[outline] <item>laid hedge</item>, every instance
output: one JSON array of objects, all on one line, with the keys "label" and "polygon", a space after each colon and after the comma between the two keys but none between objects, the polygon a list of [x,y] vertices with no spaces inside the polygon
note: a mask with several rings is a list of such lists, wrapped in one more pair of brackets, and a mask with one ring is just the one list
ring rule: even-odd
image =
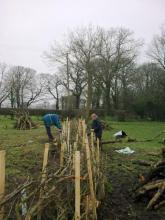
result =
[{"label": "laid hedge", "polygon": [[[80,109],[68,110],[62,110],[46,109],[28,109],[30,115],[33,116],[42,116],[49,113],[54,113],[58,114],[63,118],[68,117],[73,118],[71,117],[76,117],[85,116],[85,114],[86,110],[84,109],[78,110]],[[10,115],[12,116],[16,110],[17,109],[5,108],[0,108],[0,115]],[[94,112],[100,116],[104,117],[105,111],[102,109],[95,109],[90,111],[92,112],[90,113]]]}]

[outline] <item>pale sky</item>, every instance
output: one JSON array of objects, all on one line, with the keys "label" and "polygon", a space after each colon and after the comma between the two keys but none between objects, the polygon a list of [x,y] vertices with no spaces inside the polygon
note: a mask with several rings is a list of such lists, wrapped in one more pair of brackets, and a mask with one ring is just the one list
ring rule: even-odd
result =
[{"label": "pale sky", "polygon": [[39,72],[50,72],[49,67],[43,62],[42,55],[45,50],[47,50],[54,40],[61,40],[64,34],[69,30],[77,27],[91,24],[104,27],[107,29],[111,27],[118,27],[120,26],[128,28],[134,32],[136,38],[145,39],[146,46],[152,39],[153,35],[158,34],[161,26],[165,21],[165,0],[0,0],[0,62],[5,62],[11,65],[21,65],[33,68]]}]

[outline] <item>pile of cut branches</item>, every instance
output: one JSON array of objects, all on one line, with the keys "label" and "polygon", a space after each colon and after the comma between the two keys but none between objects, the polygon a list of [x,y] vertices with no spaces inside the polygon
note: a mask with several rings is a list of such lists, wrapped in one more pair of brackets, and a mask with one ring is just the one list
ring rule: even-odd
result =
[{"label": "pile of cut branches", "polygon": [[71,160],[69,160],[66,167],[61,169],[53,170],[49,170],[47,173],[47,178],[42,182],[42,176],[36,179],[28,178],[24,183],[19,186],[12,192],[4,197],[4,198],[0,203],[0,207],[5,205],[6,219],[11,218],[11,215],[15,219],[31,219],[35,218],[40,215],[41,215],[43,219],[53,219],[54,216],[57,219],[66,219],[67,214],[69,213],[73,215],[74,211],[71,207],[73,207],[74,202],[74,198],[70,197],[68,202],[68,199],[66,190],[69,183],[69,190],[72,192],[74,189],[74,180],[73,176],[69,173],[71,162]]},{"label": "pile of cut branches", "polygon": [[163,148],[162,151],[162,159],[154,165],[151,168],[149,172],[146,176],[144,176],[143,180],[140,185],[135,191],[135,195],[134,196],[136,200],[139,200],[143,198],[148,198],[149,200],[148,204],[147,205],[147,209],[157,209],[161,206],[165,205],[165,148]]},{"label": "pile of cut branches", "polygon": [[21,130],[27,130],[32,128],[36,128],[37,126],[32,120],[30,116],[29,117],[29,112],[27,110],[21,109],[16,111],[15,110],[14,114],[16,118],[16,122],[14,126],[14,128]]}]

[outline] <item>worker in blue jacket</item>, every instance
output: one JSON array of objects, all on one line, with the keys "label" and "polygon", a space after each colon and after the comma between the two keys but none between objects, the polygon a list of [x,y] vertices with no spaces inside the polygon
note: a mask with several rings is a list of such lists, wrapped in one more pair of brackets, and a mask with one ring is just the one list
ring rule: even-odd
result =
[{"label": "worker in blue jacket", "polygon": [[59,116],[56,114],[47,114],[43,116],[43,119],[45,127],[49,140],[52,141],[54,140],[54,138],[51,132],[51,126],[53,125],[58,128],[58,129],[60,133],[62,128]]}]

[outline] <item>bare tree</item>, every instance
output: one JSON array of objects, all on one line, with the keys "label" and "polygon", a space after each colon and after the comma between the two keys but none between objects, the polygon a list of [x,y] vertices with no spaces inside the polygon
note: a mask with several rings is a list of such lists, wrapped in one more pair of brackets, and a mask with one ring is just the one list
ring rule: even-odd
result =
[{"label": "bare tree", "polygon": [[114,104],[114,108],[118,108],[118,103],[119,87],[118,87],[120,79],[119,78],[119,71],[121,75],[121,70],[124,69],[132,63],[135,59],[137,54],[137,50],[138,48],[141,44],[141,42],[137,41],[133,38],[133,34],[130,30],[122,28],[112,28],[106,32],[103,28],[100,32],[100,47],[97,48],[99,56],[98,64],[97,65],[97,69],[99,70],[102,77],[104,94],[105,100],[104,98],[105,107],[107,114],[110,110],[112,105],[111,104],[111,96]]},{"label": "bare tree", "polygon": [[[8,75],[8,83],[10,94],[9,98],[11,103],[11,107],[15,107],[19,108],[28,107],[33,103],[39,101],[38,99],[41,94],[43,87],[43,86],[39,79],[38,81],[36,78],[36,72],[34,69],[28,68],[21,66],[15,66],[10,68]],[[39,75],[37,78],[40,79]]]},{"label": "bare tree", "polygon": [[28,107],[32,104],[37,103],[35,102],[43,101],[44,99],[45,92],[44,87],[44,83],[42,79],[42,74],[38,74],[37,76],[35,75],[33,79],[33,81],[29,82],[29,85],[27,87],[27,93],[25,106]]},{"label": "bare tree", "polygon": [[70,38],[69,46],[69,50],[72,55],[76,60],[79,66],[84,70],[86,74],[87,84],[87,99],[86,114],[88,118],[89,114],[89,113],[92,106],[92,100],[93,86],[92,88],[94,73],[94,61],[97,57],[97,53],[96,48],[97,48],[99,44],[99,40],[98,36],[99,32],[99,28],[94,28],[90,26],[87,28],[83,28],[71,33],[70,32],[69,40]]},{"label": "bare tree", "polygon": [[[59,73],[61,80],[62,85],[68,90],[72,93],[71,94],[75,96],[76,98],[76,108],[79,109],[80,103],[80,98],[85,87],[86,87],[87,83],[86,74],[85,74],[83,69],[81,69],[77,63],[71,62],[73,61],[69,59],[69,70],[68,74],[67,74],[65,70],[65,66],[63,66],[60,68],[59,69]],[[69,85],[68,82],[68,75],[69,73]]]},{"label": "bare tree", "polygon": [[46,56],[51,63],[58,62],[62,64],[66,64],[66,54],[69,53],[69,57],[73,65],[73,63],[77,66],[79,70],[78,71],[82,70],[85,75],[87,83],[87,114],[89,117],[89,110],[91,109],[92,99],[92,84],[94,72],[93,67],[93,61],[97,55],[96,52],[96,48],[98,43],[98,33],[99,29],[88,26],[90,27],[78,29],[69,33],[67,41],[64,46],[52,46],[50,52],[46,54]]},{"label": "bare tree", "polygon": [[56,108],[58,111],[59,107],[59,102],[60,98],[59,91],[59,87],[60,87],[62,83],[61,84],[61,79],[56,74],[50,75],[52,74],[42,74],[42,78],[44,82],[44,84],[45,92],[51,95],[55,101],[56,103]]},{"label": "bare tree", "polygon": [[[101,96],[104,97],[104,101],[107,113],[109,112],[111,105],[111,99],[116,109],[118,102],[118,97],[119,83],[121,79],[119,79],[119,71],[121,75],[121,69],[123,69],[130,65],[131,62],[134,62],[137,54],[137,48],[139,47],[140,43],[133,38],[133,34],[130,30],[122,28],[112,28],[108,31],[101,28],[94,28],[90,26],[86,28],[78,29],[74,31],[70,32],[65,42],[62,46],[58,44],[52,45],[50,52],[45,55],[51,63],[58,63],[62,65],[63,81],[64,86],[76,96],[79,101],[80,94],[84,93],[83,89],[87,89],[87,116],[89,116],[89,112],[92,107],[92,102],[94,107],[96,102],[99,107]],[[69,76],[70,82],[68,79]]]},{"label": "bare tree", "polygon": [[163,25],[161,29],[161,33],[160,35],[156,35],[153,39],[150,47],[148,53],[149,57],[153,60],[151,61],[158,63],[165,71],[165,24],[164,27]]},{"label": "bare tree", "polygon": [[9,89],[7,85],[6,77],[7,71],[7,65],[4,63],[0,63],[0,108],[2,104],[8,97],[9,95]]}]

